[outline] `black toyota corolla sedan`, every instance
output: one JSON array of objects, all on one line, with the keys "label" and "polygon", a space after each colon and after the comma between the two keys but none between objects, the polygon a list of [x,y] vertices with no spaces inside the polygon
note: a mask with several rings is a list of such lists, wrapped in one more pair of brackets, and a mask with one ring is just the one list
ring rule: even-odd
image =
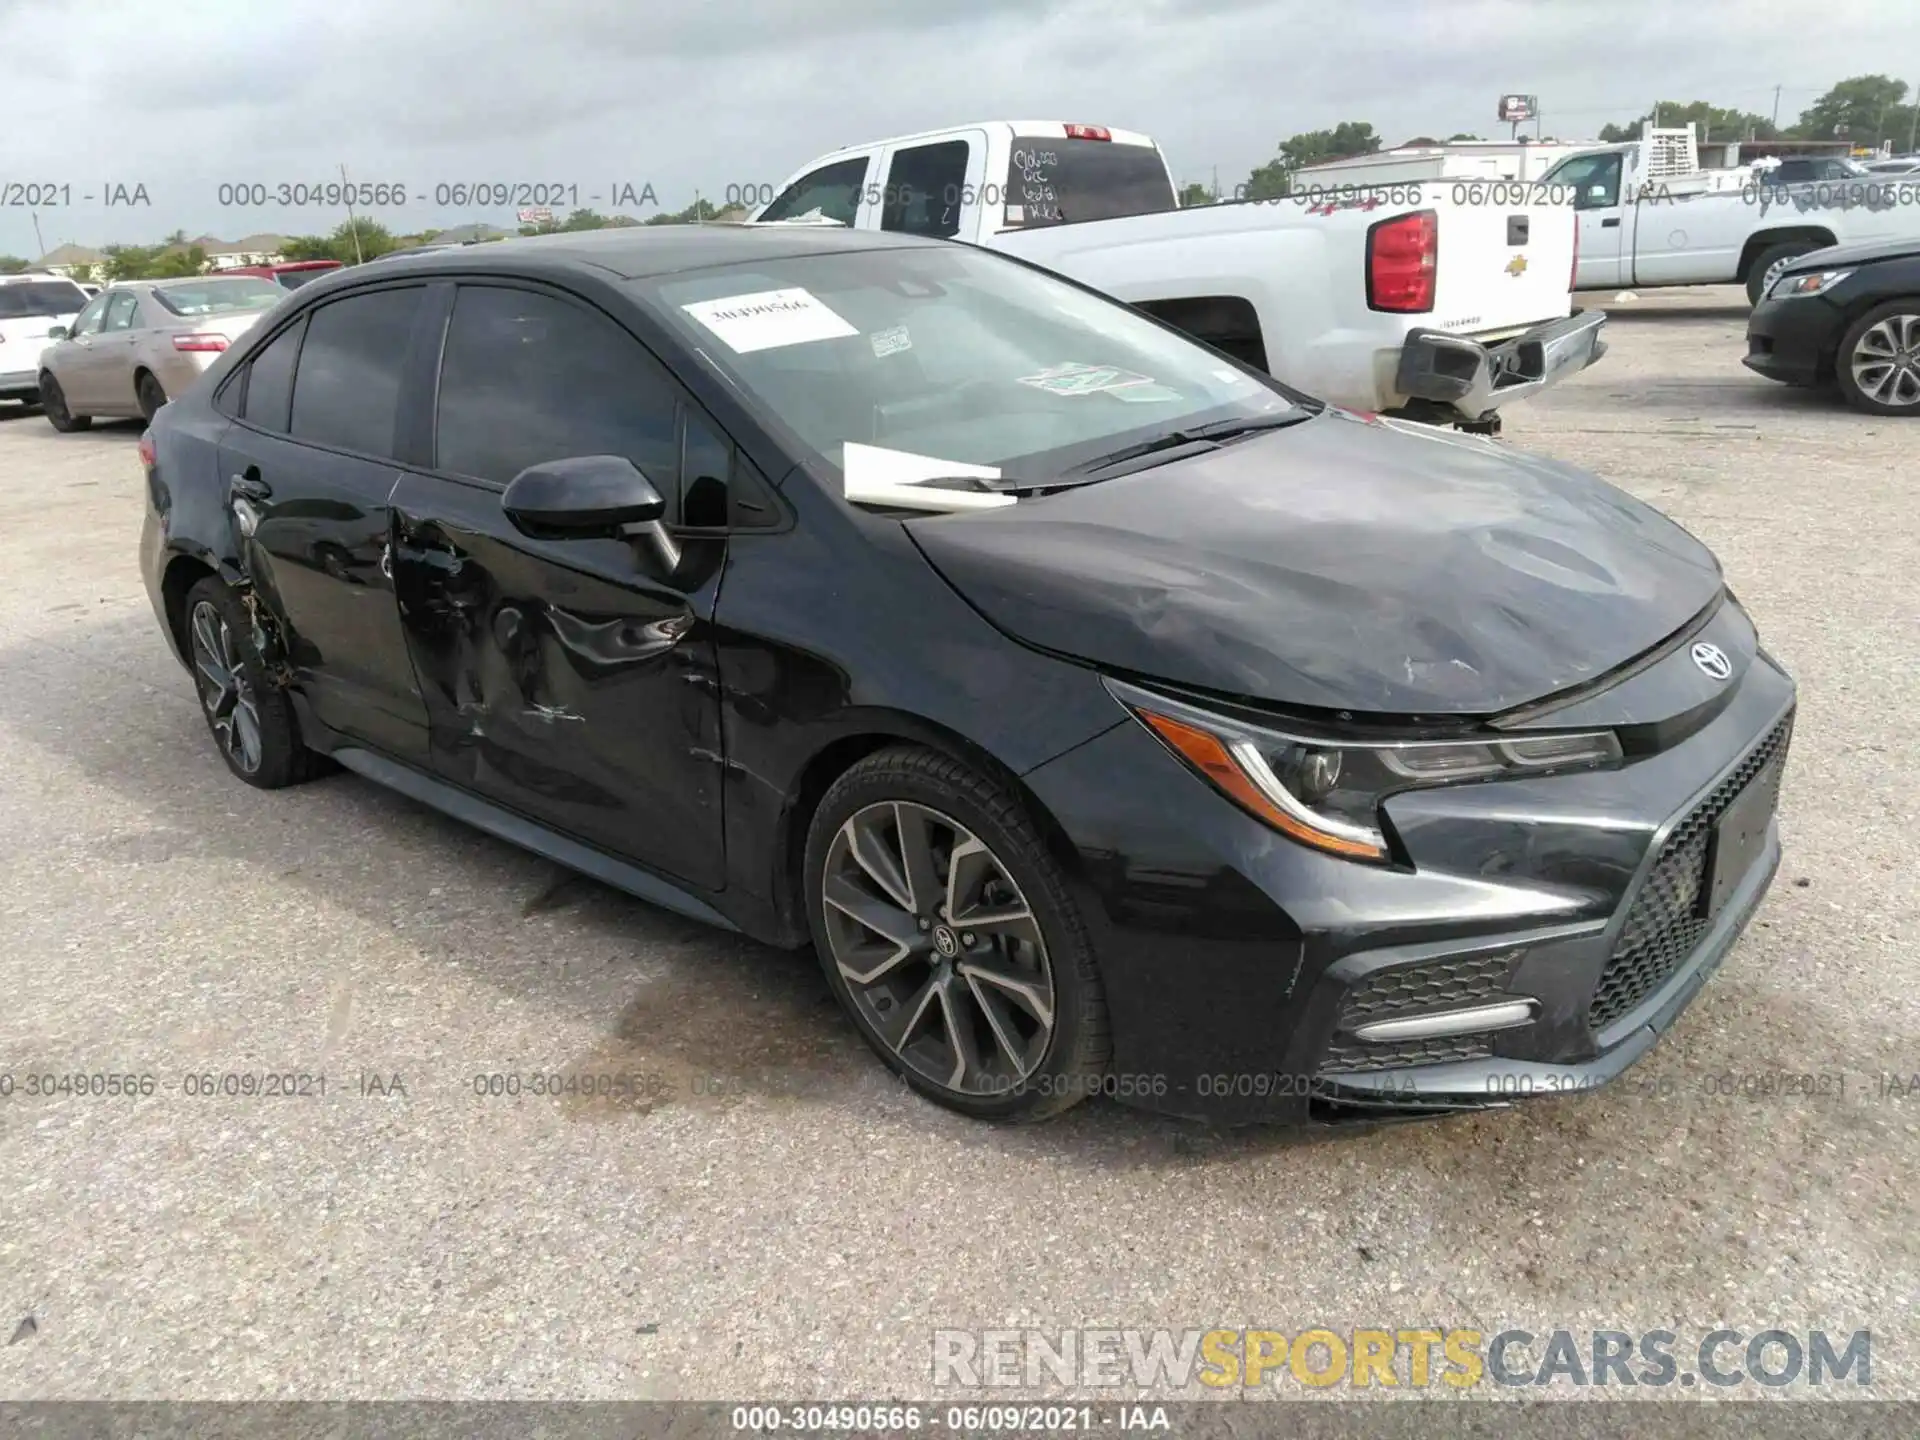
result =
[{"label": "black toyota corolla sedan", "polygon": [[279,788],[334,763],[669,909],[819,956],[832,991],[881,1060],[924,1096],[979,1118],[1036,1119],[1092,1093],[1219,1120],[1398,1118],[1599,1085],[1643,1054],[1720,963],[1778,866],[1774,813],[1796,694],[1701,543],[1656,512],[1590,475],[1492,443],[1324,406],[1090,290],[976,248],[818,227],[629,229],[501,243],[339,271],[293,294],[157,419],[141,446],[150,496],[141,559],[161,628],[195,682],[214,743],[239,780]]}]

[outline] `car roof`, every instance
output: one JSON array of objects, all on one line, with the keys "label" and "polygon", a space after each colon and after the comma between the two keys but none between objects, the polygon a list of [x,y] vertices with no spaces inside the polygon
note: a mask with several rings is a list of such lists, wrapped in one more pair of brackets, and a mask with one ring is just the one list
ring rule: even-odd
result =
[{"label": "car roof", "polygon": [[0,274],[0,284],[31,282],[59,282],[73,284],[79,284],[68,277],[58,275],[43,271],[26,271]]},{"label": "car roof", "polygon": [[[532,275],[594,268],[622,279],[659,276],[685,271],[819,254],[915,248],[942,243],[917,236],[854,230],[841,226],[662,225],[561,233],[483,243],[429,254],[379,257],[377,273],[482,273],[503,271]],[[302,290],[348,282],[334,278],[365,273],[365,267],[348,267]]]}]

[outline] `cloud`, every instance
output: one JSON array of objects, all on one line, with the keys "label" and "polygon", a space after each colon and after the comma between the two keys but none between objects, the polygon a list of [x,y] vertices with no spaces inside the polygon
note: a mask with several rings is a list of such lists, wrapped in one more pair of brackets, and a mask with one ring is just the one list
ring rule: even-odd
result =
[{"label": "cloud", "polygon": [[[1636,115],[1656,98],[1701,99],[1769,114],[1780,83],[1780,118],[1790,121],[1836,80],[1871,68],[1911,40],[1911,13],[1873,0],[1831,0],[1810,27],[1800,6],[1749,0],[1557,0],[1376,0],[1342,9],[1317,0],[974,0],[964,5],[903,4],[896,0],[657,0],[625,10],[594,0],[275,0],[177,0],[162,9],[113,0],[73,8],[0,0],[0,53],[8,56],[9,114],[39,121],[0,133],[0,178],[63,182],[97,193],[106,181],[146,184],[150,210],[61,207],[39,215],[46,243],[136,241],[175,229],[222,234],[329,230],[344,216],[327,207],[221,206],[223,183],[322,184],[339,176],[408,185],[412,203],[376,217],[407,231],[443,221],[511,221],[509,212],[436,203],[437,186],[471,181],[557,182],[584,196],[648,184],[666,208],[749,184],[776,184],[823,149],[995,116],[1080,120],[1146,130],[1161,140],[1180,179],[1239,181],[1292,132],[1367,120],[1391,143],[1419,134],[1496,133],[1495,97],[1516,89],[1540,96],[1546,132],[1574,139]],[[34,249],[29,215],[0,208],[0,253]]]}]

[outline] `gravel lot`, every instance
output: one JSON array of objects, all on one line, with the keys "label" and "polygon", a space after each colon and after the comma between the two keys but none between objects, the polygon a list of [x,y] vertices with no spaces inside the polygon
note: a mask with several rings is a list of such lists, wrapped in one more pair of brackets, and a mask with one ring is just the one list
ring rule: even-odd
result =
[{"label": "gravel lot", "polygon": [[[133,425],[60,437],[35,413],[0,410],[0,952],[6,956],[0,1070],[153,1074],[152,1097],[1,1100],[0,1395],[49,1398],[927,1396],[934,1326],[1396,1327],[1873,1330],[1874,1395],[1918,1397],[1920,1097],[1883,1092],[1882,1076],[1920,1073],[1920,892],[1912,871],[1920,764],[1920,426],[1864,417],[1744,372],[1744,306],[1730,289],[1609,303],[1611,352],[1599,366],[1509,419],[1508,440],[1591,466],[1672,514],[1710,543],[1803,695],[1782,818],[1787,854],[1776,889],[1719,975],[1651,1057],[1611,1090],[1488,1115],[1323,1139],[1279,1132],[1216,1132],[1095,1103],[1041,1129],[1004,1132],[951,1117],[889,1084],[832,1004],[814,962],[713,933],[567,874],[348,775],[265,795],[229,779],[154,623],[134,563],[142,503]],[[671,1083],[650,1101],[477,1097],[477,1073],[636,1071]],[[181,1077],[230,1071],[324,1073],[324,1098],[189,1098]],[[1844,1094],[1717,1094],[1715,1076],[1844,1075]]]}]

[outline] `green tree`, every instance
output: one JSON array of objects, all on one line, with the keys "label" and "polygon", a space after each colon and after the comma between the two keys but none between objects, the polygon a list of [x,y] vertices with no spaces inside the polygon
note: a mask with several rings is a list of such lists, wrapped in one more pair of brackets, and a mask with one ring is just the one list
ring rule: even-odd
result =
[{"label": "green tree", "polygon": [[703,198],[697,198],[692,204],[680,211],[668,212],[648,217],[640,223],[645,225],[702,223],[711,220],[719,213],[719,208]]},{"label": "green tree", "polygon": [[1197,182],[1191,182],[1180,188],[1178,199],[1178,204],[1183,208],[1188,208],[1209,205],[1215,203],[1216,197],[1207,185]]},{"label": "green tree", "polygon": [[1691,102],[1661,101],[1649,112],[1624,125],[1608,124],[1602,127],[1598,138],[1603,142],[1616,143],[1641,138],[1642,127],[1652,124],[1659,128],[1679,128],[1692,123],[1700,143],[1725,142],[1748,139],[1771,140],[1779,138],[1780,132],[1767,116],[1714,106],[1709,102],[1697,100]]},{"label": "green tree", "polygon": [[80,263],[72,266],[70,270],[70,278],[77,282],[90,284],[96,281],[95,266],[89,263]]},{"label": "green tree", "polygon": [[1453,143],[1467,141],[1479,141],[1484,138],[1474,134],[1463,132],[1458,132],[1448,137],[1447,143]]},{"label": "green tree", "polygon": [[330,239],[326,237],[308,235],[288,238],[280,251],[287,261],[310,261],[338,258],[334,255]]},{"label": "green tree", "polygon": [[182,246],[175,244],[164,248],[152,261],[147,278],[179,278],[204,274],[207,267],[207,257],[203,247],[199,245]]},{"label": "green tree", "polygon": [[22,258],[10,255],[0,255],[0,274],[16,274],[26,270],[29,266],[30,262]]},{"label": "green tree", "polygon": [[327,239],[328,253],[314,258],[333,258],[350,265],[362,260],[370,260],[399,247],[399,243],[388,230],[377,222],[365,219],[351,219],[341,223]]},{"label": "green tree", "polygon": [[163,246],[150,246],[107,245],[102,252],[105,257],[104,272],[108,281],[117,281],[153,278]]},{"label": "green tree", "polygon": [[1383,144],[1371,125],[1364,122],[1342,122],[1332,129],[1300,133],[1280,142],[1277,157],[1251,172],[1243,192],[1245,199],[1271,199],[1290,193],[1292,174],[1302,167],[1327,161],[1378,152]]},{"label": "green tree", "polygon": [[1857,146],[1877,146],[1884,140],[1892,140],[1897,148],[1905,148],[1913,129],[1913,106],[1903,104],[1908,88],[1905,82],[1882,75],[1865,75],[1842,80],[1800,115],[1792,133],[1794,137],[1812,140],[1846,140]]}]

